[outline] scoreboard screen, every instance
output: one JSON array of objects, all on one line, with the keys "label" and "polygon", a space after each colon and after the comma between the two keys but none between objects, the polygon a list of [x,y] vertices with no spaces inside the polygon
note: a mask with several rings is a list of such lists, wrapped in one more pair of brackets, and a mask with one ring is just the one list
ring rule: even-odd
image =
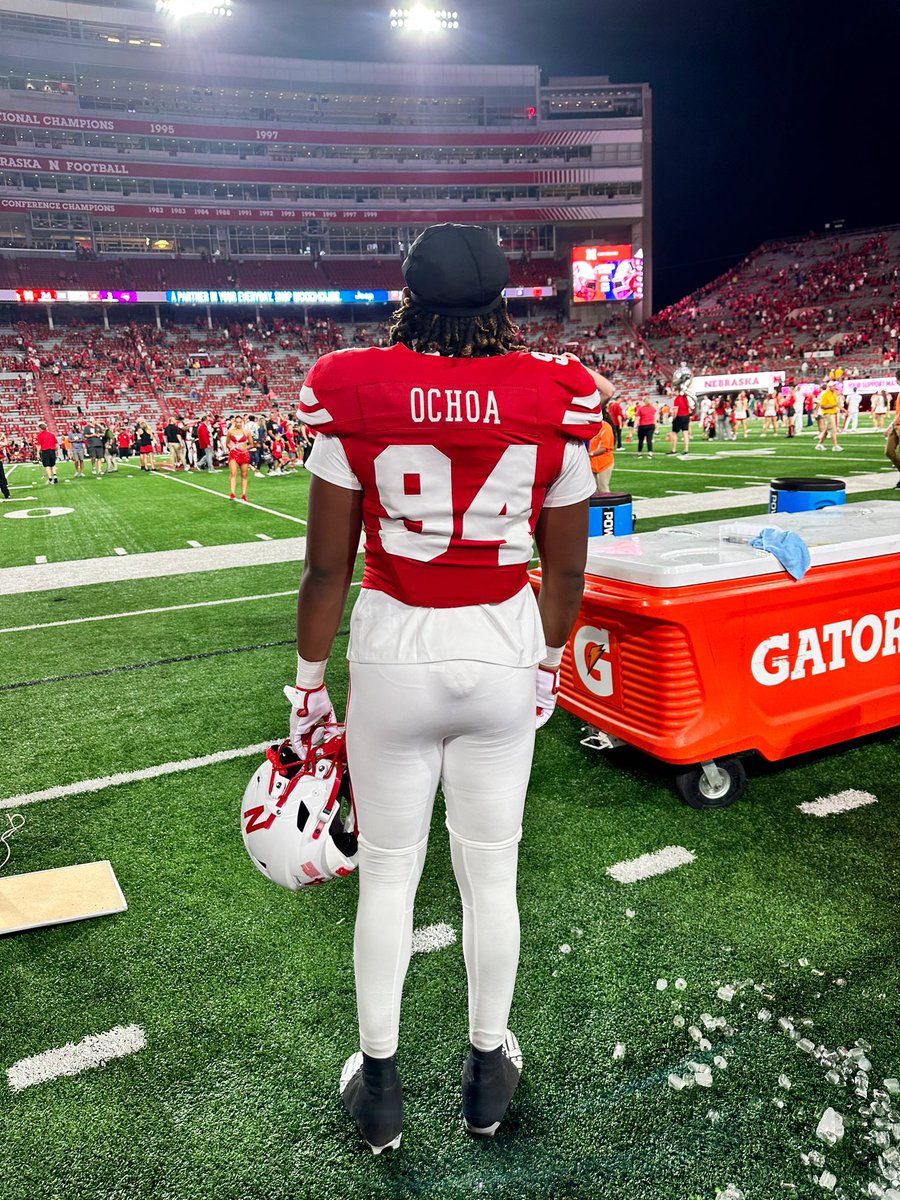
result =
[{"label": "scoreboard screen", "polygon": [[606,301],[627,301],[640,300],[643,296],[643,253],[641,249],[636,250],[629,244],[577,246],[572,248],[572,298],[575,303],[586,303]]}]

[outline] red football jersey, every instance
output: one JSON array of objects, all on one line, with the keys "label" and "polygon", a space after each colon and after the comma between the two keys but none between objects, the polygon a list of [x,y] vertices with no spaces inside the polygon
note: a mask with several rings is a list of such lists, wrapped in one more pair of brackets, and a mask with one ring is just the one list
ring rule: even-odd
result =
[{"label": "red football jersey", "polygon": [[350,466],[362,488],[366,559],[362,587],[378,589],[411,606],[450,607],[502,602],[523,588],[532,551],[532,534],[548,488],[559,476],[568,441],[593,437],[602,421],[601,401],[592,378],[577,360],[526,351],[477,360],[420,354],[398,345],[388,348],[348,349],[327,354],[315,363],[300,393],[299,418],[314,431],[339,437]]}]

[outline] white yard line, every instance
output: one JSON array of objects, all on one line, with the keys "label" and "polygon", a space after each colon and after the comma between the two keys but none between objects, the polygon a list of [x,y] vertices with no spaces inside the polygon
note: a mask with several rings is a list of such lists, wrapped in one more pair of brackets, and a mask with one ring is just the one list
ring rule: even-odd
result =
[{"label": "white yard line", "polygon": [[[220,599],[113,613],[12,627],[0,628],[0,635],[31,631],[141,616],[271,599],[272,598],[297,597],[297,588],[290,590]],[[351,588],[360,586],[360,581],[355,581],[350,584]]]},{"label": "white yard line", "polygon": [[0,595],[52,590],[85,585],[171,576],[244,567],[295,562],[304,559],[306,542],[305,537],[290,537],[267,543],[237,543],[227,545],[133,554],[122,557],[106,556],[98,558],[0,569]]},{"label": "white yard line", "polygon": [[223,500],[238,505],[242,508],[254,509],[304,526],[308,523],[304,519],[262,506],[250,501],[230,501],[229,495],[168,473],[154,472],[157,477],[166,479],[172,482],[199,490]]},{"label": "white yard line", "polygon": [[35,559],[35,564],[46,564],[48,560],[46,556],[42,555],[38,555]]},{"label": "white yard line", "polygon": [[261,533],[258,533],[254,536],[259,540],[266,541],[270,541],[275,540],[269,535]]},{"label": "white yard line", "polygon": [[106,1032],[88,1036],[77,1043],[71,1043],[20,1060],[6,1070],[10,1089],[15,1092],[65,1076],[74,1076],[90,1069],[106,1065],[110,1061],[136,1053],[145,1047],[146,1040],[143,1028],[135,1024],[128,1026],[118,1026]]},{"label": "white yard line", "polygon": [[25,502],[32,501],[37,501],[38,497],[36,496],[23,496],[19,497],[0,498],[0,504]]},{"label": "white yard line", "polygon": [[0,799],[0,810],[17,808],[33,803],[96,792],[112,787],[151,779],[213,765],[232,760],[263,754],[277,738],[265,742],[237,749],[225,750],[194,758],[171,762],[133,771],[82,781]]},{"label": "white yard line", "polygon": [[841,792],[818,798],[811,802],[802,803],[797,807],[804,813],[820,817],[832,815],[848,811],[877,802],[877,797],[870,793],[854,789],[848,789]]},{"label": "white yard line", "polygon": [[445,923],[440,923],[420,928],[413,931],[411,952],[415,954],[428,953],[453,945],[457,940],[457,934],[453,927]]},{"label": "white yard line", "polygon": [[189,547],[196,548],[202,548],[202,544],[198,541],[189,539],[187,543]]},{"label": "white yard line", "polygon": [[296,596],[297,588],[288,591],[242,596],[229,598],[121,612],[4,628],[0,628],[0,635],[12,633],[26,632],[52,628],[140,616],[263,600]]},{"label": "white yard line", "polygon": [[621,862],[607,868],[607,873],[621,883],[631,883],[662,874],[695,861],[695,855],[683,847],[677,846],[668,846],[658,851],[646,854],[634,859]]},{"label": "white yard line", "polygon": [[121,547],[114,547],[114,553],[118,556],[124,556],[128,554],[127,550]]}]

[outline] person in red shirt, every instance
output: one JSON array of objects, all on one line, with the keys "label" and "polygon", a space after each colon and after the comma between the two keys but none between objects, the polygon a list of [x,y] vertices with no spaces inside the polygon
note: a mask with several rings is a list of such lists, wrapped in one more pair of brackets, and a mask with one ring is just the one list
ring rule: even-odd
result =
[{"label": "person in red shirt", "polygon": [[677,393],[674,398],[672,405],[673,419],[671,433],[667,436],[672,448],[666,453],[677,454],[678,450],[678,435],[681,434],[683,441],[683,455],[687,455],[689,451],[690,433],[690,422],[693,409],[691,399],[684,393]]},{"label": "person in red shirt", "polygon": [[200,469],[206,468],[208,472],[214,472],[212,441],[209,415],[204,415],[197,426],[197,446],[200,453],[199,465]]},{"label": "person in red shirt", "polygon": [[653,438],[657,421],[657,408],[648,400],[646,399],[637,405],[635,414],[637,427],[638,440],[637,458],[643,458],[643,446],[647,444],[648,458],[653,458]]},{"label": "person in red shirt", "polygon": [[48,431],[45,422],[39,422],[38,431],[36,438],[36,442],[39,450],[41,463],[47,476],[47,485],[57,484],[58,480],[55,472],[57,456],[58,442],[56,435]]},{"label": "person in red shirt", "polygon": [[[509,278],[508,262],[488,229],[447,223],[427,228],[414,242],[402,267],[407,286],[390,333],[390,348],[351,348],[319,358],[301,390],[298,419],[318,432],[308,463],[311,479],[305,563],[298,600],[296,687],[285,689],[291,704],[291,745],[303,755],[317,721],[335,719],[324,681],[327,662],[342,616],[362,530],[365,534],[364,576],[352,615],[349,647],[351,687],[346,720],[346,744],[359,828],[359,900],[354,949],[361,1050],[346,1061],[340,1083],[345,1108],[374,1152],[399,1143],[404,1122],[397,1060],[402,991],[411,950],[413,904],[426,853],[435,790],[442,781],[452,860],[463,903],[463,948],[469,983],[469,1052],[463,1069],[462,1110],[470,1133],[490,1136],[501,1122],[521,1074],[521,1053],[507,1025],[518,965],[517,850],[535,735],[555,708],[560,660],[580,605],[586,556],[588,501],[595,489],[585,444],[602,426],[601,395],[612,395],[611,384],[570,356],[522,351],[501,294]],[[543,569],[539,602],[527,582],[534,537]]]},{"label": "person in red shirt", "polygon": [[615,439],[615,449],[621,449],[622,445],[622,430],[625,420],[625,415],[621,404],[618,400],[614,398],[609,403],[607,407],[607,418],[613,430]]},{"label": "person in red shirt", "polygon": [[272,467],[270,473],[279,475],[283,473],[282,466],[285,454],[285,443],[280,434],[275,433],[272,438],[270,449],[272,457]]}]

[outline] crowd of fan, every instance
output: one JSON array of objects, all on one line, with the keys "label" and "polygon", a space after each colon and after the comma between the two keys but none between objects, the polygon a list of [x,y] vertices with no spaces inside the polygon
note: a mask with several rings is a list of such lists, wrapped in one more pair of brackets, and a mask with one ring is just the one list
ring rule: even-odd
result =
[{"label": "crowd of fan", "polygon": [[[900,361],[900,268],[892,251],[892,235],[881,233],[845,242],[815,240],[761,246],[734,269],[651,318],[639,331],[630,324],[623,309],[589,325],[568,320],[562,311],[519,323],[522,347],[549,353],[574,353],[612,380],[626,408],[651,396],[672,393],[666,382],[679,359],[687,362],[695,375],[764,370],[785,370],[786,382],[775,408],[785,408],[801,387],[821,374],[814,354],[841,359],[848,378]],[[309,320],[276,316],[258,324],[225,319],[210,330],[199,314],[193,326],[170,321],[161,328],[133,323],[103,331],[66,312],[66,328],[51,335],[24,321],[10,333],[0,333],[0,374],[4,374],[0,405],[12,446],[27,454],[37,418],[53,419],[61,435],[68,435],[73,420],[133,431],[139,422],[147,425],[156,446],[171,413],[182,413],[188,437],[205,411],[220,421],[235,411],[294,410],[305,373],[319,355],[347,346],[388,345],[388,322],[346,325],[326,316]]]},{"label": "crowd of fan", "polygon": [[803,374],[813,369],[805,355],[820,353],[842,358],[860,351],[872,363],[887,365],[897,362],[900,325],[900,270],[888,236],[881,232],[856,244],[834,241],[827,248],[813,236],[798,243],[764,245],[749,255],[736,267],[650,318],[641,329],[644,336],[671,360],[687,359],[696,374],[796,367]]}]

